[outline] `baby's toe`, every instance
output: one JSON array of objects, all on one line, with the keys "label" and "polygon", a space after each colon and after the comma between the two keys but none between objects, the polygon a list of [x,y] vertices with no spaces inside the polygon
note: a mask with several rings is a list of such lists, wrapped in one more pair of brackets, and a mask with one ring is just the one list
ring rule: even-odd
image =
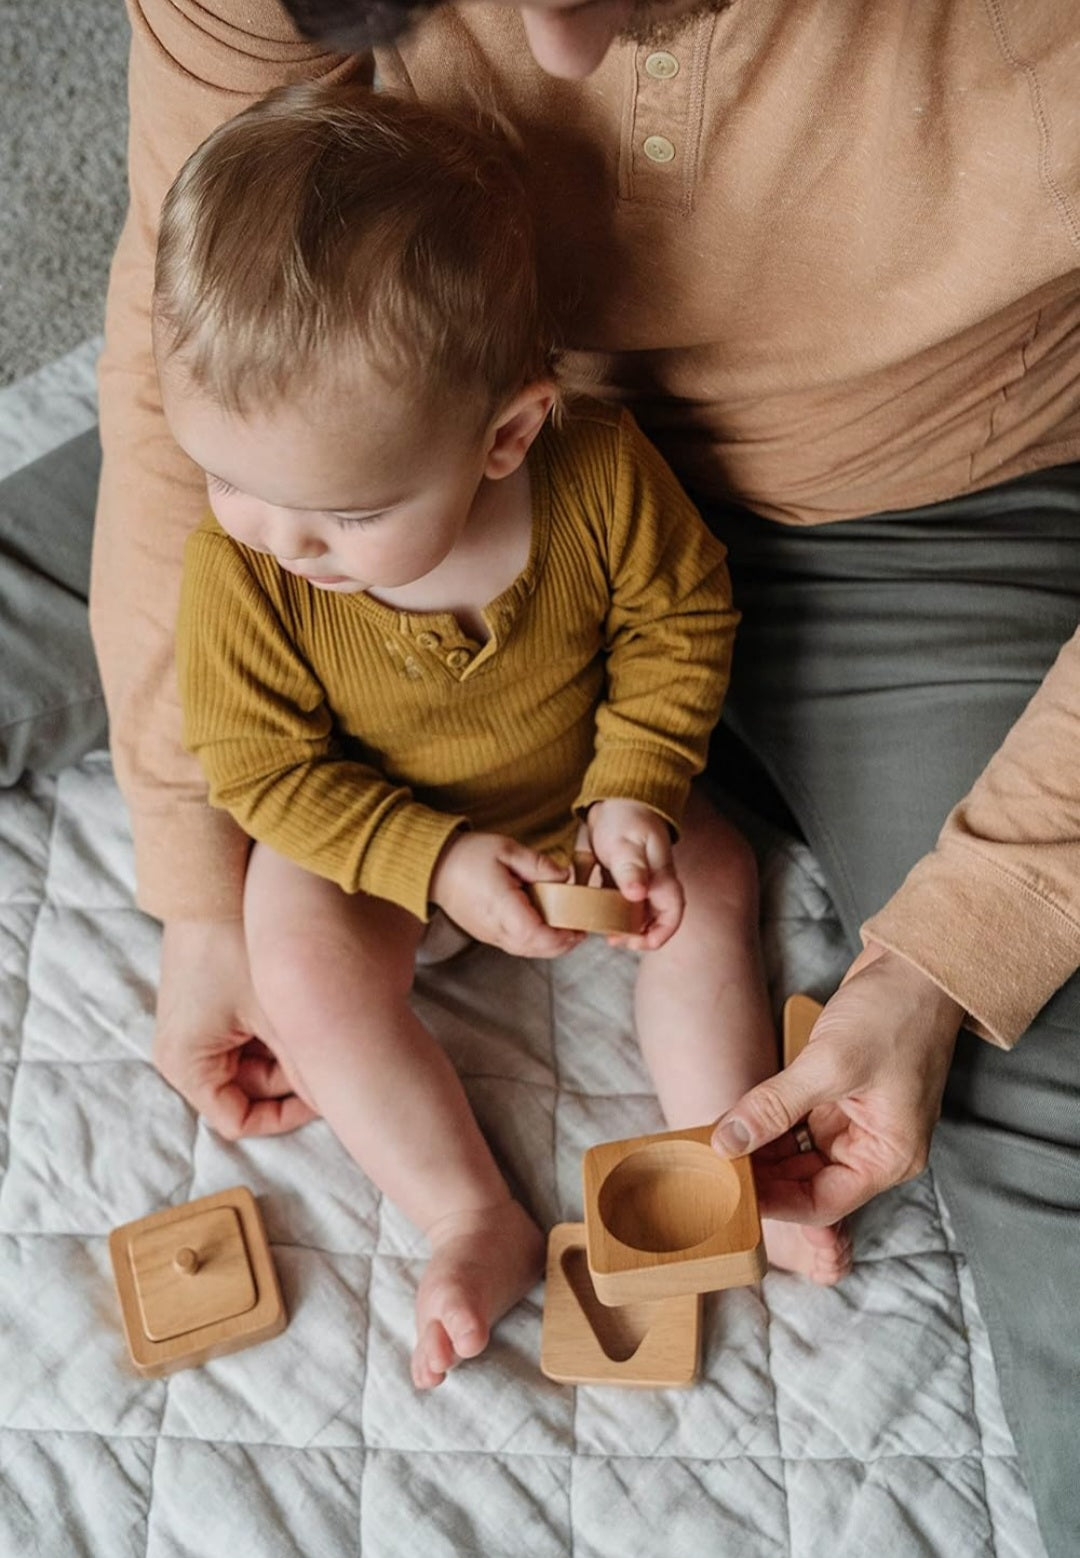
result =
[{"label": "baby's toe", "polygon": [[814,1262],[810,1273],[811,1279],[820,1285],[835,1285],[851,1272],[853,1265],[853,1243],[847,1223],[842,1222],[829,1229],[820,1231],[832,1236],[828,1241],[820,1244],[816,1250]]},{"label": "baby's toe", "polygon": [[414,1385],[419,1389],[429,1389],[441,1384],[455,1360],[455,1349],[450,1337],[441,1322],[432,1319],[425,1327],[414,1351],[411,1366],[411,1373]]},{"label": "baby's toe", "polygon": [[461,1358],[471,1358],[480,1354],[487,1346],[491,1331],[476,1311],[469,1306],[463,1305],[446,1314],[444,1322],[455,1352]]}]

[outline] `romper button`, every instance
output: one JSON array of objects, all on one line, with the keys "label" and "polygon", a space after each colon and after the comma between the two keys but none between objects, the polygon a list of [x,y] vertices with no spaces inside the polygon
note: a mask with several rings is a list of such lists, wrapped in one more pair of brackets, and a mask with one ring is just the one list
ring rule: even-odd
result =
[{"label": "romper button", "polygon": [[666,137],[659,135],[651,135],[643,142],[643,149],[646,156],[652,161],[658,163],[668,163],[675,157],[675,148],[672,142]]},{"label": "romper button", "polygon": [[678,59],[668,51],[658,51],[650,54],[645,61],[645,71],[652,77],[656,79],[669,79],[675,76],[680,68]]},{"label": "romper button", "polygon": [[462,670],[470,663],[471,657],[469,651],[460,648],[452,651],[446,656],[446,662],[451,669],[456,670]]},{"label": "romper button", "polygon": [[422,648],[427,649],[434,649],[438,647],[440,642],[439,634],[426,630],[417,635],[416,643]]}]

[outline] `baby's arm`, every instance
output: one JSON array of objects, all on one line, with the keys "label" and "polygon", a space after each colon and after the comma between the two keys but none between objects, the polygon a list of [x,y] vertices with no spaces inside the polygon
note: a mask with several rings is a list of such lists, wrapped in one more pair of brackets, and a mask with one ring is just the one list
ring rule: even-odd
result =
[{"label": "baby's arm", "polygon": [[596,715],[596,748],[575,806],[586,820],[595,854],[630,899],[648,898],[659,940],[639,943],[661,945],[677,926],[682,903],[670,854],[693,778],[704,766],[709,737],[719,715],[727,686],[737,614],[733,609],[723,547],[714,539],[667,465],[626,415],[620,425],[619,457],[605,533],[611,600],[607,623],[607,688]]},{"label": "baby's arm", "polygon": [[248,835],[352,894],[361,890],[397,903],[423,921],[428,917],[428,886],[432,870],[448,839],[465,824],[465,817],[441,813],[416,801],[409,789],[343,754],[321,683],[291,640],[274,605],[250,569],[242,550],[217,530],[200,529],[186,549],[178,631],[178,664],[186,744],[198,757],[209,782],[211,802],[229,812]]}]

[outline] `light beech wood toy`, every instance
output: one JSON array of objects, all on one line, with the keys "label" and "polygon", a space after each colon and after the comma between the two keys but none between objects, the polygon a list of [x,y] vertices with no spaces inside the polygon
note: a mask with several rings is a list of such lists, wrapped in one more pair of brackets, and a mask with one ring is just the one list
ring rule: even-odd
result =
[{"label": "light beech wood toy", "polygon": [[696,1294],[610,1307],[599,1302],[587,1264],[585,1226],[581,1223],[558,1224],[549,1235],[541,1349],[541,1370],[549,1379],[568,1384],[607,1384],[645,1388],[684,1387],[692,1383],[698,1372],[701,1331],[701,1298]]},{"label": "light beech wood toy", "polygon": [[587,852],[576,852],[573,858],[573,882],[535,882],[529,886],[530,896],[547,924],[558,928],[605,934],[638,934],[644,927],[647,912],[644,903],[631,903],[614,887],[593,855]]},{"label": "light beech wood toy", "polygon": [[587,1150],[583,1162],[584,1198],[588,1263],[596,1293],[602,1304],[616,1305],[705,1292],[756,1282],[765,1274],[766,1261],[755,1187],[749,1158],[723,1159],[709,1145],[714,1126],[710,1125],[602,1144]]},{"label": "light beech wood toy", "polygon": [[[719,1159],[710,1146],[713,1124],[607,1143],[587,1150],[583,1164],[585,1224],[558,1224],[549,1237],[541,1360],[542,1371],[561,1383],[613,1383],[643,1386],[685,1385],[695,1377],[700,1355],[701,1293],[759,1281],[767,1267],[750,1159]],[[784,1066],[790,1065],[806,1045],[822,1006],[801,993],[785,1002],[782,1024]]]},{"label": "light beech wood toy", "polygon": [[783,1068],[790,1066],[806,1046],[815,1023],[823,1008],[821,1004],[805,994],[795,994],[788,998],[783,1007],[782,1018]]},{"label": "light beech wood toy", "polygon": [[110,1251],[130,1355],[136,1369],[145,1376],[159,1376],[273,1338],[286,1327],[287,1318],[257,1201],[248,1188],[240,1186],[118,1226],[110,1235]]}]

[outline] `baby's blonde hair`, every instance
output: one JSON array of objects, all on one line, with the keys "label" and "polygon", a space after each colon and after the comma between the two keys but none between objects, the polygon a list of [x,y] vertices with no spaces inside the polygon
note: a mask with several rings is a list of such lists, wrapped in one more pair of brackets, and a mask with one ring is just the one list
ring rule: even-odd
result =
[{"label": "baby's blonde hair", "polygon": [[155,272],[154,319],[159,358],[179,358],[193,385],[232,413],[271,409],[289,394],[327,382],[347,387],[349,364],[358,360],[408,392],[419,410],[443,400],[467,405],[474,396],[481,415],[553,370],[554,354],[539,300],[535,237],[525,187],[507,140],[496,128],[367,88],[306,85],[280,89],[216,130],[186,162],[164,202]]}]

